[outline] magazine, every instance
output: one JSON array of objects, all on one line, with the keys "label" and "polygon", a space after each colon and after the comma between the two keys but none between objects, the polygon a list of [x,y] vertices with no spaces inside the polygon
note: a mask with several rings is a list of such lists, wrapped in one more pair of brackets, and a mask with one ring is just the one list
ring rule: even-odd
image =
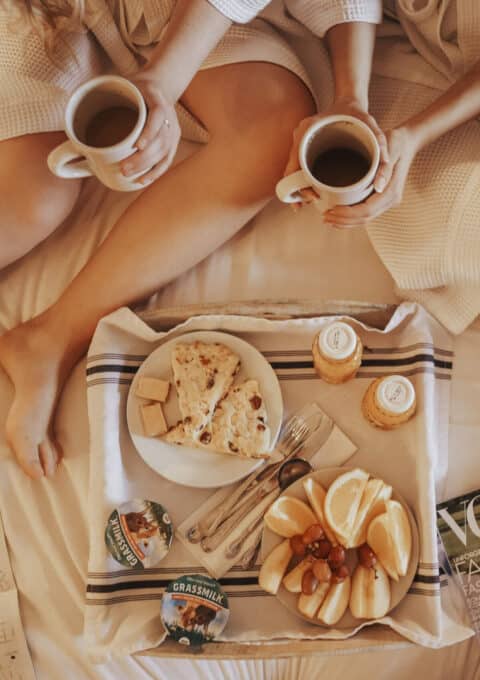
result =
[{"label": "magazine", "polygon": [[449,564],[451,572],[461,586],[474,631],[480,634],[480,490],[478,490],[441,503],[437,504],[437,527]]}]

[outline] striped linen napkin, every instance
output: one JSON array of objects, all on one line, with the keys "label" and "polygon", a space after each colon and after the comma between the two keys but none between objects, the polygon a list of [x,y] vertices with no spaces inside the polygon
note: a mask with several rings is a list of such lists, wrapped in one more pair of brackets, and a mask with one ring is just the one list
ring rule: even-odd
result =
[{"label": "striped linen napkin", "polygon": [[[166,636],[159,615],[162,592],[171,580],[185,574],[206,572],[177,539],[167,557],[156,567],[139,571],[126,569],[112,559],[105,546],[104,533],[107,520],[114,507],[132,498],[148,498],[166,506],[176,528],[215,491],[181,487],[153,473],[138,455],[127,431],[125,412],[129,385],[140,364],[162,341],[195,330],[218,330],[233,333],[254,345],[268,359],[280,380],[287,416],[305,403],[317,402],[359,448],[348,464],[359,466],[390,483],[405,498],[416,517],[420,536],[420,558],[416,577],[406,597],[383,622],[413,642],[432,647],[450,644],[470,636],[471,631],[455,618],[445,580],[440,576],[435,531],[435,490],[441,492],[447,474],[449,398],[453,356],[450,335],[417,304],[407,303],[400,305],[383,331],[343,316],[358,332],[365,348],[362,365],[355,379],[337,387],[318,379],[312,365],[311,346],[313,337],[332,317],[272,321],[267,319],[222,315],[193,317],[167,333],[156,333],[128,309],[120,309],[100,322],[90,348],[87,369],[88,403],[91,440],[89,502],[90,547],[85,620],[85,634],[92,658],[100,660],[114,653],[131,653],[159,645]],[[258,588],[258,563],[248,572],[234,566],[220,581],[230,601],[230,620],[220,639],[239,642],[288,638],[305,639],[346,637],[345,631],[329,630],[309,624],[287,611],[277,599]],[[363,418],[359,404],[371,379],[394,372],[410,377],[416,388],[418,407],[416,417],[396,431],[386,432],[374,429]]]}]

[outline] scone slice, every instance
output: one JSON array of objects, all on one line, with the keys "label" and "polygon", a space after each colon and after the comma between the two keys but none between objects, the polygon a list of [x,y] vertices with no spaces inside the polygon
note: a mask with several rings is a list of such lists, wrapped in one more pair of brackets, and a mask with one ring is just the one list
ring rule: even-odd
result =
[{"label": "scone slice", "polygon": [[179,407],[182,417],[186,435],[197,441],[204,428],[211,420],[217,404],[227,393],[240,367],[240,358],[227,347],[220,343],[206,343],[199,341],[191,343],[176,343],[172,353],[172,366],[175,384],[178,395]]},{"label": "scone slice", "polygon": [[250,458],[268,458],[271,436],[270,430],[267,423],[267,414],[263,398],[256,380],[248,380],[243,383],[232,388],[227,395],[218,405],[211,424],[205,428],[199,439],[199,443],[209,449],[219,452]]}]

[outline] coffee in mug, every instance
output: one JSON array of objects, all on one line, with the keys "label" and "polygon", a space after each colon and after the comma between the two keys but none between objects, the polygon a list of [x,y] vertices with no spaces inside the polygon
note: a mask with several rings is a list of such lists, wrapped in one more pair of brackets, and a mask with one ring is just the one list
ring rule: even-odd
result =
[{"label": "coffee in mug", "polygon": [[312,188],[319,194],[320,199],[316,206],[323,210],[339,205],[352,205],[366,199],[373,191],[373,183],[380,159],[379,145],[373,132],[364,122],[352,116],[340,115],[331,115],[319,120],[308,129],[302,138],[299,149],[299,158],[300,170],[284,178],[277,184],[276,191],[279,199],[287,203],[293,203],[299,200],[298,193],[301,189]]},{"label": "coffee in mug", "polygon": [[88,146],[99,148],[113,146],[124,140],[133,131],[138,119],[138,111],[132,108],[125,106],[114,106],[98,112],[94,115],[87,125],[83,140],[81,135],[78,135],[81,141]]},{"label": "coffee in mug", "polygon": [[48,158],[49,169],[56,175],[63,178],[78,178],[96,175],[101,182],[111,189],[122,191],[140,190],[144,186],[136,181],[146,171],[127,177],[122,174],[120,162],[136,152],[135,144],[144,128],[147,114],[146,104],[139,90],[133,83],[119,76],[100,76],[81,85],[72,95],[67,105],[65,115],[65,130],[69,140],[52,151]]},{"label": "coffee in mug", "polygon": [[357,150],[346,147],[334,147],[320,153],[314,161],[312,165],[312,173],[317,180],[321,183],[333,187],[342,187],[349,186],[358,182],[368,173],[371,164],[370,160],[366,155]]}]

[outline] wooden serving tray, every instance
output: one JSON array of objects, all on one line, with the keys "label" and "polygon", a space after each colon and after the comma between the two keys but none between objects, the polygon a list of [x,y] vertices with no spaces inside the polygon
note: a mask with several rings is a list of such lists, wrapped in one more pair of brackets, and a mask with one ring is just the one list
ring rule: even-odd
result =
[{"label": "wooden serving tray", "polygon": [[[386,626],[373,625],[359,631],[354,637],[346,640],[301,640],[283,639],[253,643],[217,642],[209,643],[197,648],[185,647],[168,638],[161,646],[136,654],[140,656],[153,656],[169,658],[236,659],[256,659],[285,658],[297,656],[315,656],[406,648],[413,644]],[[160,309],[150,308],[139,312],[139,317],[156,330],[166,331],[194,316],[215,315],[236,315],[278,320],[309,318],[326,315],[347,315],[376,328],[383,329],[391,318],[397,305],[375,304],[354,301],[320,300],[254,300],[223,303],[201,304]]]}]

